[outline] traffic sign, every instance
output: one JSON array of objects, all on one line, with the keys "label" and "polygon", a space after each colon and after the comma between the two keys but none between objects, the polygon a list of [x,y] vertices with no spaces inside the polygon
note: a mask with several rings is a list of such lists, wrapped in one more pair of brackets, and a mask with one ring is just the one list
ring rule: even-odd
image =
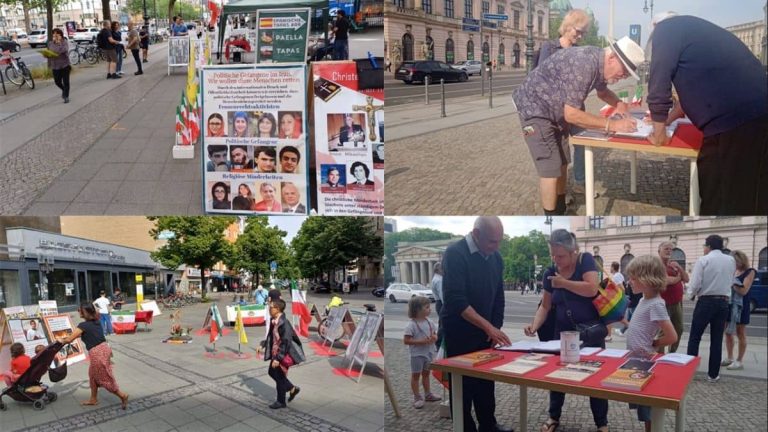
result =
[{"label": "traffic sign", "polygon": [[469,32],[479,32],[480,30],[480,26],[478,25],[471,25],[463,24],[462,27],[462,31]]},{"label": "traffic sign", "polygon": [[508,19],[508,15],[504,14],[494,14],[487,13],[483,14],[483,19],[490,20],[496,20],[507,21]]},{"label": "traffic sign", "polygon": [[271,272],[274,273],[277,271],[277,262],[275,261],[271,261],[270,266]]},{"label": "traffic sign", "polygon": [[478,19],[477,19],[465,17],[462,20],[462,24],[472,25],[477,26],[479,26],[480,22]]},{"label": "traffic sign", "polygon": [[491,21],[483,20],[483,27],[487,28],[496,29],[497,27],[497,23]]}]

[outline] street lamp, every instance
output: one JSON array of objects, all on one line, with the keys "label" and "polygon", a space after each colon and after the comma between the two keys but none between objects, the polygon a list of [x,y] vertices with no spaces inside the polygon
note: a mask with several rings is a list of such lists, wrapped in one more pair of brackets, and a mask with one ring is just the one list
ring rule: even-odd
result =
[{"label": "street lamp", "polygon": [[527,29],[526,52],[526,70],[528,74],[532,70],[533,56],[533,48],[534,44],[533,37],[533,0],[528,0],[528,16]]},{"label": "street lamp", "polygon": [[549,225],[550,229],[550,237],[552,233],[553,217],[551,216],[545,216],[545,220],[544,224],[547,225]]},{"label": "street lamp", "polygon": [[147,32],[148,30],[148,22],[149,16],[148,18],[147,11],[146,0],[143,0],[143,13],[144,27],[147,28]]}]

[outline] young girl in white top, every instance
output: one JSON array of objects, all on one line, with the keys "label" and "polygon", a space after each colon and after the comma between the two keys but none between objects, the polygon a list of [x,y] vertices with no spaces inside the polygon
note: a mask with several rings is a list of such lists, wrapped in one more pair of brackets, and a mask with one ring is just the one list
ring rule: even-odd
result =
[{"label": "young girl in white top", "polygon": [[[427,318],[431,312],[430,300],[425,297],[413,296],[408,303],[408,316],[411,320],[404,330],[404,344],[409,346],[411,369],[411,386],[414,396],[413,406],[417,409],[423,408],[425,400],[429,402],[442,400],[437,396],[432,394],[430,390],[430,382],[429,367],[433,359],[437,337],[437,326]],[[419,376],[421,379],[425,394],[423,400],[419,391]]]},{"label": "young girl in white top", "polygon": [[[656,354],[657,348],[673,344],[677,339],[677,335],[667,312],[664,299],[659,295],[666,287],[666,269],[659,256],[645,255],[633,259],[627,269],[627,273],[635,293],[642,293],[643,296],[633,314],[627,332],[627,348],[630,352],[630,357],[650,358]],[[645,430],[649,432],[651,427],[650,407],[630,404],[630,408],[637,408],[639,421],[645,421]],[[655,338],[661,329],[661,336],[657,339]]]}]

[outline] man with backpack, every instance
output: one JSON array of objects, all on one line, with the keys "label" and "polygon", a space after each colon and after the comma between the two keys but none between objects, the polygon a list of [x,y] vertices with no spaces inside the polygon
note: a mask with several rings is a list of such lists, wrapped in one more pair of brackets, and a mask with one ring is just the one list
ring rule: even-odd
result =
[{"label": "man with backpack", "polygon": [[119,42],[114,39],[111,29],[111,20],[104,20],[102,23],[102,28],[97,37],[97,45],[103,52],[107,62],[107,79],[117,79],[122,77],[116,73],[117,59],[117,53],[115,47]]}]

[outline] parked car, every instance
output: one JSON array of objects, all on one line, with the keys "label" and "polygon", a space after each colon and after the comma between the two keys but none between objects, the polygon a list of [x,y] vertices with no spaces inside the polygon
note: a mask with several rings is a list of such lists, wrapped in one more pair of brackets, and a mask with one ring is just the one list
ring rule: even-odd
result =
[{"label": "parked car", "polygon": [[20,28],[10,28],[7,33],[10,36],[14,34],[16,39],[22,39],[26,40],[28,36],[25,30]]},{"label": "parked car", "polygon": [[428,60],[423,61],[405,61],[396,69],[395,78],[401,80],[407,84],[411,84],[415,82],[423,82],[428,76],[431,83],[441,82],[439,80],[464,82],[468,80],[468,75],[466,71],[453,68],[446,63],[440,61]]},{"label": "parked car", "polygon": [[75,43],[95,43],[99,30],[97,27],[89,27],[91,28],[77,29],[75,34],[72,38]]},{"label": "parked car", "polygon": [[764,309],[768,308],[768,270],[761,270],[758,271],[748,294],[750,305],[750,311],[753,312],[757,309]]},{"label": "parked car", "polygon": [[429,298],[431,302],[435,302],[435,300],[431,290],[426,288],[424,285],[418,284],[393,283],[386,289],[386,296],[391,302],[395,303],[399,301],[409,301],[412,297],[421,296]]},{"label": "parked car", "polygon": [[3,52],[5,51],[18,52],[21,50],[21,46],[17,41],[12,40],[5,36],[0,36],[0,48]]},{"label": "parked car", "polygon": [[29,34],[28,38],[28,42],[31,48],[35,48],[39,45],[45,46],[47,43],[47,29],[37,29],[39,30],[34,30]]},{"label": "parked car", "polygon": [[469,76],[476,74],[482,75],[483,67],[483,62],[476,60],[469,60],[452,65],[453,68],[461,70],[466,71]]},{"label": "parked car", "polygon": [[312,282],[310,285],[310,290],[316,293],[321,293],[325,292],[330,293],[331,291],[331,286],[329,282],[327,281],[324,281],[320,282]]}]

